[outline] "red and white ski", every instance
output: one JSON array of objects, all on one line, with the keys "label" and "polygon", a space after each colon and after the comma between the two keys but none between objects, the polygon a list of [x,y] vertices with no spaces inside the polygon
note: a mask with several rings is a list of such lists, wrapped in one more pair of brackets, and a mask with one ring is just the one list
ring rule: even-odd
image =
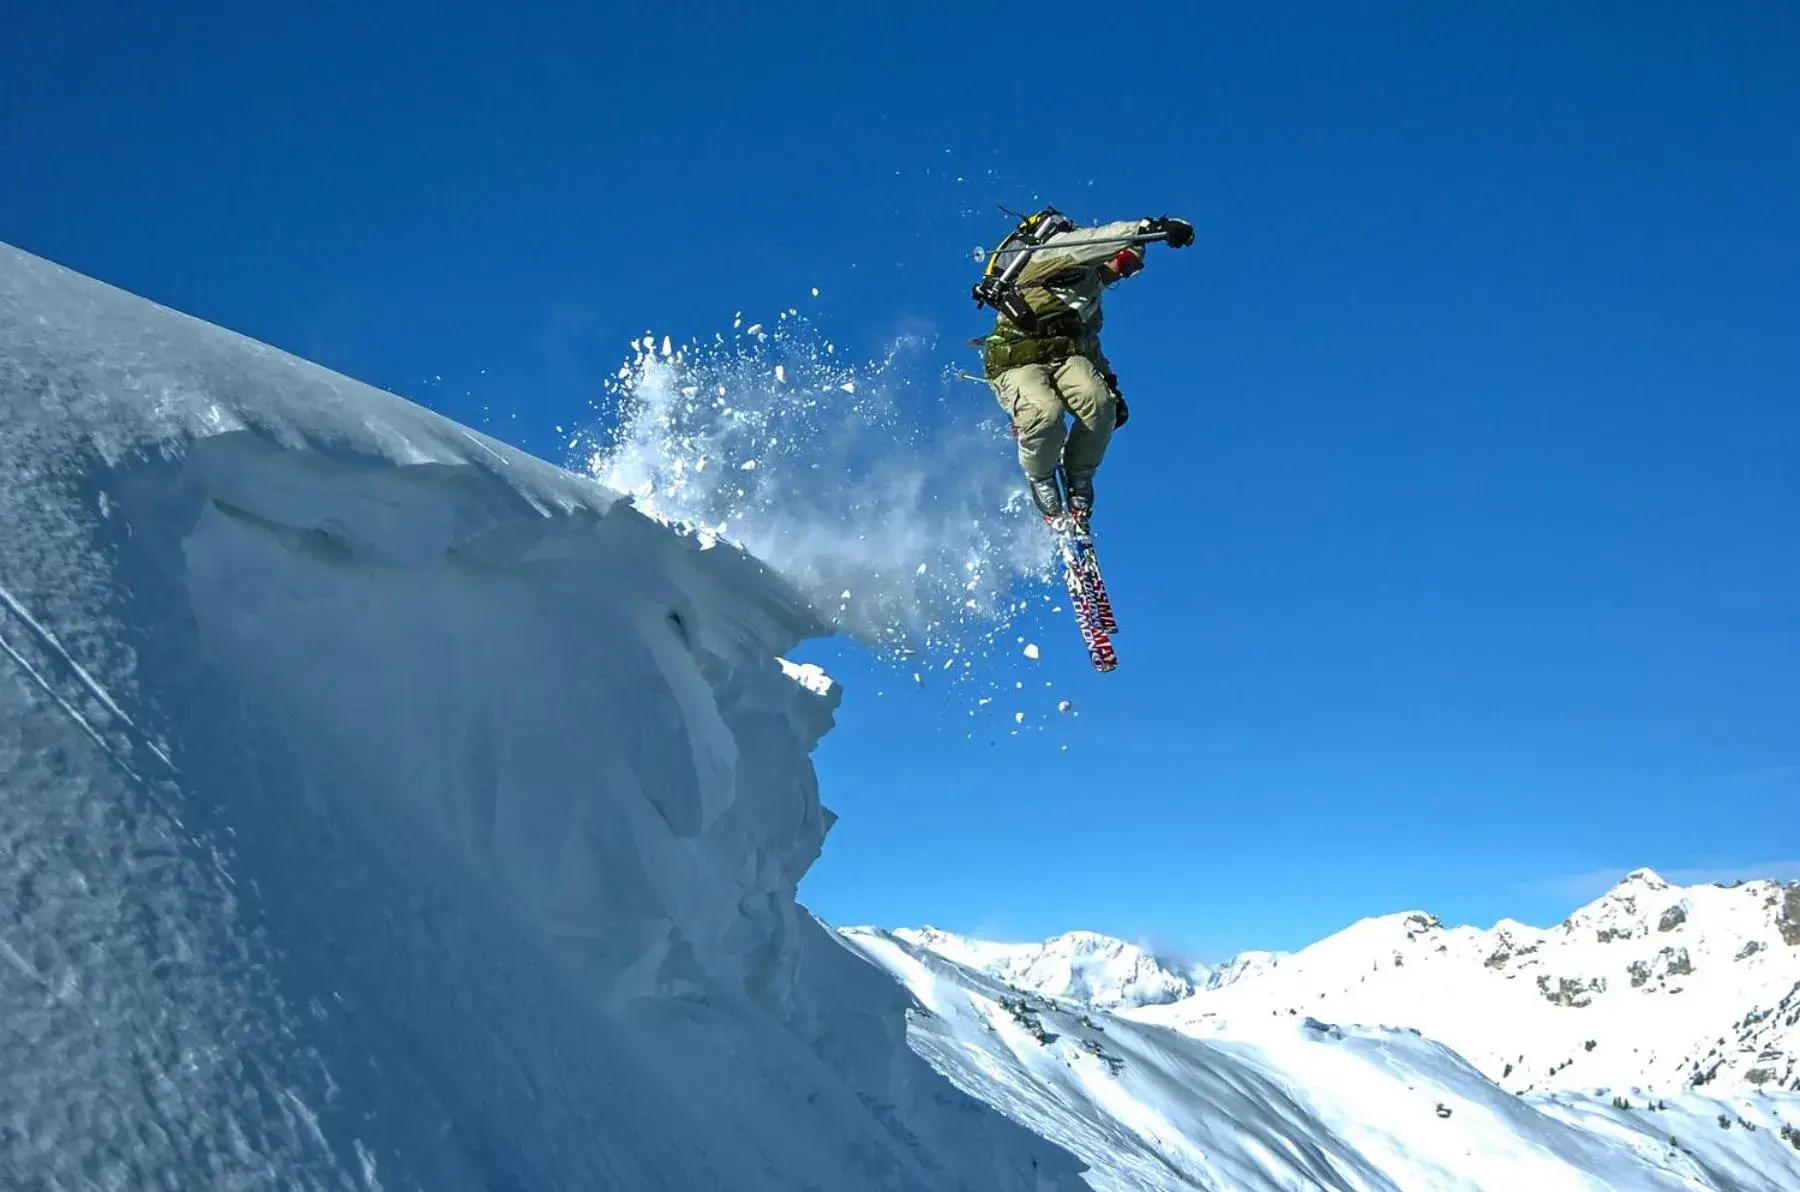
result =
[{"label": "red and white ski", "polygon": [[1075,619],[1091,664],[1096,671],[1109,672],[1117,668],[1118,660],[1111,638],[1118,628],[1095,551],[1091,532],[1085,524],[1066,519],[1052,525],[1058,541],[1058,552]]}]

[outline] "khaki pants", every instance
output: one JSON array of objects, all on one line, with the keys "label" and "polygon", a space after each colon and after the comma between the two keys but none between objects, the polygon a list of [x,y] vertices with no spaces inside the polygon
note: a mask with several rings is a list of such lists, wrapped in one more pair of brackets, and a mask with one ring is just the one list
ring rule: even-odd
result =
[{"label": "khaki pants", "polygon": [[[991,383],[1016,432],[1020,462],[1028,478],[1043,479],[1053,474],[1060,463],[1072,474],[1092,473],[1100,465],[1115,424],[1116,402],[1094,364],[1086,357],[1074,356],[1056,365],[1037,364],[1014,367],[993,377]],[[1073,430],[1065,430],[1064,412],[1074,416]]]}]

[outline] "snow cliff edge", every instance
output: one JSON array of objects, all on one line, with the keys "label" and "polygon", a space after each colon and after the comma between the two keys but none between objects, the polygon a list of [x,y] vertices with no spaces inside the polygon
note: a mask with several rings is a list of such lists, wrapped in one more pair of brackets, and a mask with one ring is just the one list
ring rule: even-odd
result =
[{"label": "snow cliff edge", "polygon": [[655,524],[607,491],[394,397],[0,245],[0,902],[0,1182],[20,1186],[464,1188],[1060,1188],[1073,1185],[1076,1163],[953,1090],[905,1049],[902,994],[816,923],[793,898],[828,829],[808,754],[831,724],[837,688],[780,656],[825,627],[790,587],[745,554]]}]

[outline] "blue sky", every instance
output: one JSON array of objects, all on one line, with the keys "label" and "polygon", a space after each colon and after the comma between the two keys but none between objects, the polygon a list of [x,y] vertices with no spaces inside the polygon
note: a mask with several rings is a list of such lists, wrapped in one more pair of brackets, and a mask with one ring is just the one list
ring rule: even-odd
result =
[{"label": "blue sky", "polygon": [[919,923],[1019,937],[1087,926],[1216,957],[1242,947],[1294,947],[1364,914],[1422,906],[1453,920],[1556,919],[1613,873],[1641,864],[1699,875],[1800,867],[1800,294],[1800,14],[1789,4],[1059,6],[655,6],[321,5],[287,25],[252,7],[92,5],[27,5],[0,46],[0,238],[422,401],[549,455],[642,330],[710,337],[733,314],[800,305],[840,345],[873,354],[901,327],[933,329],[946,362],[985,323],[968,302],[968,248],[1005,230],[992,204],[1050,200],[1086,219],[1178,212],[1196,221],[1200,239],[1110,296],[1107,346],[1135,409],[1103,472],[1101,532],[1122,621],[1120,672],[1093,676],[1065,649],[1044,666],[1084,714],[1058,737],[965,736],[960,714],[839,645],[817,649],[852,690],[819,760],[827,801],[844,817],[802,896],[835,922]]}]

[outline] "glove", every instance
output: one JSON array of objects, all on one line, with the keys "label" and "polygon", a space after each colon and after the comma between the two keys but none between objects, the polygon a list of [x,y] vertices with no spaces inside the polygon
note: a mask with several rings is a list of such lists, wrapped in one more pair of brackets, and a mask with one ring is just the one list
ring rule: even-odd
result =
[{"label": "glove", "polygon": [[1192,244],[1195,238],[1194,227],[1187,221],[1172,217],[1165,216],[1151,221],[1152,230],[1164,234],[1166,242],[1173,248],[1178,249]]},{"label": "glove", "polygon": [[1130,416],[1129,407],[1119,390],[1116,375],[1108,371],[1102,378],[1107,388],[1115,399],[1115,418],[1114,427],[1115,431],[1126,424]]},{"label": "glove", "polygon": [[1143,254],[1138,248],[1128,247],[1118,252],[1109,262],[1109,268],[1114,277],[1120,279],[1130,277],[1143,269],[1145,264]]}]

